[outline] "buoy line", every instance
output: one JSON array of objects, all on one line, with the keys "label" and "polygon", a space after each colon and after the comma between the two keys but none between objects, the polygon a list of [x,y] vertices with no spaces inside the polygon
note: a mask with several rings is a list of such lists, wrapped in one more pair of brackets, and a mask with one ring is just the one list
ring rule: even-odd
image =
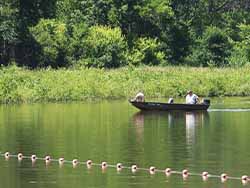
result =
[{"label": "buoy line", "polygon": [[141,171],[147,171],[152,175],[158,172],[160,173],[164,173],[168,177],[172,174],[177,174],[182,175],[183,179],[183,180],[187,180],[189,176],[199,176],[201,177],[203,181],[208,181],[209,178],[219,178],[223,184],[224,183],[229,179],[236,180],[241,180],[242,184],[245,185],[249,183],[250,181],[250,176],[244,175],[241,177],[235,177],[227,175],[226,173],[222,173],[221,175],[217,175],[209,174],[209,173],[205,171],[201,173],[192,173],[185,169],[181,171],[175,171],[170,168],[166,168],[165,170],[157,169],[156,167],[152,166],[148,168],[140,168],[136,165],[135,164],[130,167],[127,166],[123,166],[122,163],[117,163],[116,165],[112,164],[108,164],[108,163],[104,161],[101,163],[95,163],[91,161],[93,160],[88,160],[85,162],[81,162],[77,159],[70,160],[66,160],[62,157],[58,159],[53,159],[52,157],[48,155],[42,158],[43,157],[38,157],[34,154],[30,156],[25,156],[21,153],[15,154],[10,154],[9,152],[5,152],[5,153],[0,152],[0,156],[2,156],[6,159],[4,160],[8,160],[12,157],[17,158],[20,162],[24,159],[30,159],[33,164],[38,160],[46,161],[45,162],[45,164],[48,165],[52,162],[58,162],[61,167],[65,163],[72,164],[74,168],[75,167],[79,165],[85,165],[89,169],[93,167],[91,166],[100,166],[102,170],[106,170],[108,167],[111,168],[115,168],[119,172],[123,170],[121,169],[130,169],[132,173],[135,173],[140,170]]}]

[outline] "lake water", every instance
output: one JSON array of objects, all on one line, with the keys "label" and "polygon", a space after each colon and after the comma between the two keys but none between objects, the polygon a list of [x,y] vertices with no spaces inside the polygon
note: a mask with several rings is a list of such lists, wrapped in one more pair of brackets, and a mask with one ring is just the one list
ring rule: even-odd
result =
[{"label": "lake water", "polygon": [[[125,101],[105,101],[56,104],[32,104],[10,105],[0,105],[0,149],[2,153],[9,151],[12,155],[21,152],[26,156],[35,154],[39,157],[49,155],[56,159],[62,156],[67,160],[72,160],[76,158],[84,162],[88,159],[99,164],[103,161],[113,164],[120,162],[127,167],[137,163],[138,167],[147,168],[154,166],[158,169],[164,169],[169,167],[173,170],[181,171],[185,168],[192,173],[200,173],[207,170],[210,174],[219,175],[225,172],[230,176],[239,177],[246,174],[250,175],[250,98],[217,98],[212,100],[212,105],[208,112],[179,112],[141,113]],[[242,187],[241,180],[231,179],[222,184],[219,178],[210,178],[207,182],[203,182],[200,176],[192,175],[184,182],[181,175],[173,174],[168,178],[163,172],[158,172],[154,175],[150,175],[148,171],[140,170],[133,174],[130,169],[124,169],[117,174],[116,168],[110,167],[105,171],[101,170],[100,166],[94,166],[89,170],[82,164],[75,168],[70,164],[65,164],[61,168],[56,161],[46,166],[44,161],[38,160],[32,165],[30,159],[25,159],[19,163],[14,156],[7,161],[0,155],[0,187],[9,188],[66,188],[71,187],[78,188],[89,187],[93,188],[112,187],[117,188],[134,187],[149,188],[153,187],[176,188],[229,188]]]}]

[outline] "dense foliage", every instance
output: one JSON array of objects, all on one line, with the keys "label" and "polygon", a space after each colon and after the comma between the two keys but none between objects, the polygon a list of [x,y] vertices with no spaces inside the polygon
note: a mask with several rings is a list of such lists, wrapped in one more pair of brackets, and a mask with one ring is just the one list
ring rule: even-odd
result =
[{"label": "dense foliage", "polygon": [[54,68],[60,67],[77,66],[115,68],[130,64],[135,65],[145,64],[150,65],[168,65],[185,64],[195,66],[241,66],[250,63],[249,47],[250,29],[250,0],[118,0],[34,0],[30,1],[20,0],[0,0],[0,64],[7,65],[14,63],[31,67],[45,67],[50,66]]},{"label": "dense foliage", "polygon": [[180,66],[176,67],[169,66],[164,68],[154,67],[143,67],[135,68],[129,67],[113,70],[109,70],[94,68],[88,68],[66,69],[55,70],[50,68],[46,69],[41,69],[33,71],[13,66],[6,68],[0,68],[0,103],[17,102],[55,101],[62,101],[83,100],[96,98],[103,99],[125,98],[127,99],[133,97],[139,90],[143,90],[147,98],[165,97],[167,101],[168,97],[184,97],[187,90],[191,88],[200,96],[250,96],[250,69],[245,67],[243,68],[190,68]]}]

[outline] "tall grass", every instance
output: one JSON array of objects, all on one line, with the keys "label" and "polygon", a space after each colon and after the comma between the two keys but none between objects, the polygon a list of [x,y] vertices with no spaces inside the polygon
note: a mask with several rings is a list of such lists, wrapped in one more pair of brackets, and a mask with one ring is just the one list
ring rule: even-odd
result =
[{"label": "tall grass", "polygon": [[167,67],[163,68],[157,67],[149,67],[133,68],[129,67],[111,70],[95,69],[64,69],[56,70],[52,69],[30,70],[13,66],[12,67],[0,68],[0,102],[4,103],[15,102],[59,101],[67,101],[93,99],[125,98],[129,98],[135,95],[139,90],[143,90],[147,97],[169,97],[184,96],[187,90],[191,89],[200,96],[250,96],[250,68],[225,68],[221,69],[215,68],[201,68],[179,67]]}]

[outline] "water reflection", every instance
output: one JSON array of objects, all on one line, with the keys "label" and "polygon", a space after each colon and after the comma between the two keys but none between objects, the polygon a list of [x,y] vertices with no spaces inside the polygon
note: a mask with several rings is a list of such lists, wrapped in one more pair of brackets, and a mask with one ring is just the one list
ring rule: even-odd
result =
[{"label": "water reflection", "polygon": [[195,118],[196,118],[195,114],[191,112],[187,112],[185,117],[186,119],[186,141],[188,146],[190,146],[194,144],[195,144],[195,122],[196,124]]},{"label": "water reflection", "polygon": [[195,144],[195,135],[196,127],[201,126],[203,126],[205,122],[208,118],[208,113],[206,112],[187,112],[185,113],[186,131],[186,139],[187,145],[191,146]]},{"label": "water reflection", "polygon": [[135,126],[139,127],[144,126],[144,119],[145,113],[144,113],[140,111],[140,112],[135,113],[133,117],[133,121],[135,125]]},{"label": "water reflection", "polygon": [[[182,131],[183,132],[186,138],[186,143],[189,147],[190,146],[195,144],[195,134],[197,127],[202,127],[209,119],[209,115],[207,111],[192,111],[188,112],[182,111],[175,111],[163,112],[159,111],[159,112],[140,111],[140,112],[135,113],[133,117],[133,122],[138,139],[143,139],[143,134],[145,125],[154,124],[155,127],[159,124],[163,125],[167,125],[170,130],[170,132],[172,128],[175,132],[177,131],[180,135]],[[178,133],[173,133],[173,134],[177,134]]]},{"label": "water reflection", "polygon": [[133,120],[135,127],[136,138],[137,142],[141,143],[142,142],[144,137],[143,138],[144,132],[144,118],[145,118],[143,113],[139,112],[135,114],[134,113]]},{"label": "water reflection", "polygon": [[181,121],[185,120],[185,123],[187,127],[193,126],[197,124],[202,125],[204,124],[204,121],[208,119],[209,115],[207,111],[191,111],[187,112],[183,111],[171,111],[167,112],[159,111],[139,111],[133,115],[133,121],[135,126],[144,126],[145,122],[146,119],[151,120],[167,120],[168,123],[167,123],[169,127],[175,126],[175,125],[180,123]]}]

